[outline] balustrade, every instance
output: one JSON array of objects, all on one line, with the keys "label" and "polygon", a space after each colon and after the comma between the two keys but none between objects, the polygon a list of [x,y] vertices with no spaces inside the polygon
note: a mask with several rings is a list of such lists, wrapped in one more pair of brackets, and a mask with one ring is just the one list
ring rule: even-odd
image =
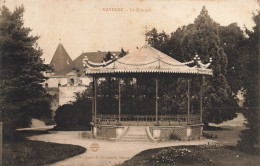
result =
[{"label": "balustrade", "polygon": [[[186,115],[159,115],[158,118],[159,124],[165,124],[169,125],[174,124],[182,125],[191,124],[196,124],[200,123],[200,115],[194,114],[189,116],[189,123],[188,120],[188,116]],[[128,121],[135,122],[155,122],[156,120],[156,116],[154,115],[138,115],[122,114],[121,117],[121,122],[130,122]],[[100,124],[113,124],[119,120],[119,116],[118,115],[106,114],[100,114],[98,115],[97,116],[97,123]],[[164,123],[167,122],[169,123]]]}]

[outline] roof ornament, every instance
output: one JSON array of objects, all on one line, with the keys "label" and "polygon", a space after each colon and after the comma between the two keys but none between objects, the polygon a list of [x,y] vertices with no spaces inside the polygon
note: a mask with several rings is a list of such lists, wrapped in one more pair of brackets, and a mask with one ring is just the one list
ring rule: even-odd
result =
[{"label": "roof ornament", "polygon": [[193,61],[194,61],[194,62],[196,66],[194,67],[198,68],[202,68],[206,69],[210,66],[212,62],[212,58],[210,57],[209,59],[209,63],[205,64],[202,63],[199,56],[196,54]]},{"label": "roof ornament", "polygon": [[95,63],[90,61],[87,56],[85,56],[82,62],[83,62],[83,67],[86,68],[101,68],[113,62],[115,63],[115,59],[116,60],[120,58],[114,54],[112,54],[111,57],[111,59],[107,61],[103,61],[102,63]]}]

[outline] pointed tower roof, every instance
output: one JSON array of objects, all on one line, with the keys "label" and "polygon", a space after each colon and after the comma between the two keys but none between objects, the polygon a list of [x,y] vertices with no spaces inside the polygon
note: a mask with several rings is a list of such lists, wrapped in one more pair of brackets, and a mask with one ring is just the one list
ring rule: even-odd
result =
[{"label": "pointed tower roof", "polygon": [[50,65],[54,68],[55,72],[55,73],[62,69],[63,68],[69,65],[72,61],[72,60],[61,43],[59,43],[59,44],[50,63]]}]

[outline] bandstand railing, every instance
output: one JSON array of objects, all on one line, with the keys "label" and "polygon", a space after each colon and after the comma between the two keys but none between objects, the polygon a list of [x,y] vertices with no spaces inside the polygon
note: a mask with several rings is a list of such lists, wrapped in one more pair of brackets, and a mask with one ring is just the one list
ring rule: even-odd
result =
[{"label": "bandstand railing", "polygon": [[[200,122],[200,115],[194,114],[189,117],[186,115],[159,115],[158,117],[159,125],[171,125],[169,126],[176,125],[180,125],[195,124],[199,124]],[[154,115],[138,115],[122,114],[120,117],[120,123],[125,124],[146,124],[144,125],[152,124],[150,125],[155,124],[156,120],[156,116]],[[97,115],[97,124],[107,124],[107,125],[111,124],[111,125],[115,124],[119,121],[119,117],[118,115],[108,114],[101,114]]]}]

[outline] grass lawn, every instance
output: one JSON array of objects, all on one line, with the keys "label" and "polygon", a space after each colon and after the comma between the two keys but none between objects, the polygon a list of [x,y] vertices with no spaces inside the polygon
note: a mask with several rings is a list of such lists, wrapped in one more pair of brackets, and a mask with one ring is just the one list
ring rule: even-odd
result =
[{"label": "grass lawn", "polygon": [[177,165],[186,166],[196,165],[203,166],[209,165],[216,166],[258,166],[260,163],[260,155],[252,155],[237,151],[234,147],[230,146],[203,145],[199,145],[197,146],[185,146],[169,147],[153,149],[146,150],[138,154],[129,160],[125,161],[121,166],[147,166],[145,165],[154,166],[158,166],[156,165],[165,166]]},{"label": "grass lawn", "polygon": [[[47,142],[37,141],[33,141],[22,138],[17,141],[9,141],[3,144],[3,165],[6,166],[37,166],[49,164],[58,161],[80,154],[85,152],[86,150],[84,147],[73,145],[60,144]],[[33,135],[31,131],[30,133],[21,133],[21,135],[25,136]]]},{"label": "grass lawn", "polygon": [[232,146],[236,146],[239,139],[239,135],[241,131],[247,129],[246,127],[242,126],[226,126],[216,127],[212,126],[209,128],[204,130],[203,132],[213,136],[213,138],[209,138],[217,141],[223,145]]}]

